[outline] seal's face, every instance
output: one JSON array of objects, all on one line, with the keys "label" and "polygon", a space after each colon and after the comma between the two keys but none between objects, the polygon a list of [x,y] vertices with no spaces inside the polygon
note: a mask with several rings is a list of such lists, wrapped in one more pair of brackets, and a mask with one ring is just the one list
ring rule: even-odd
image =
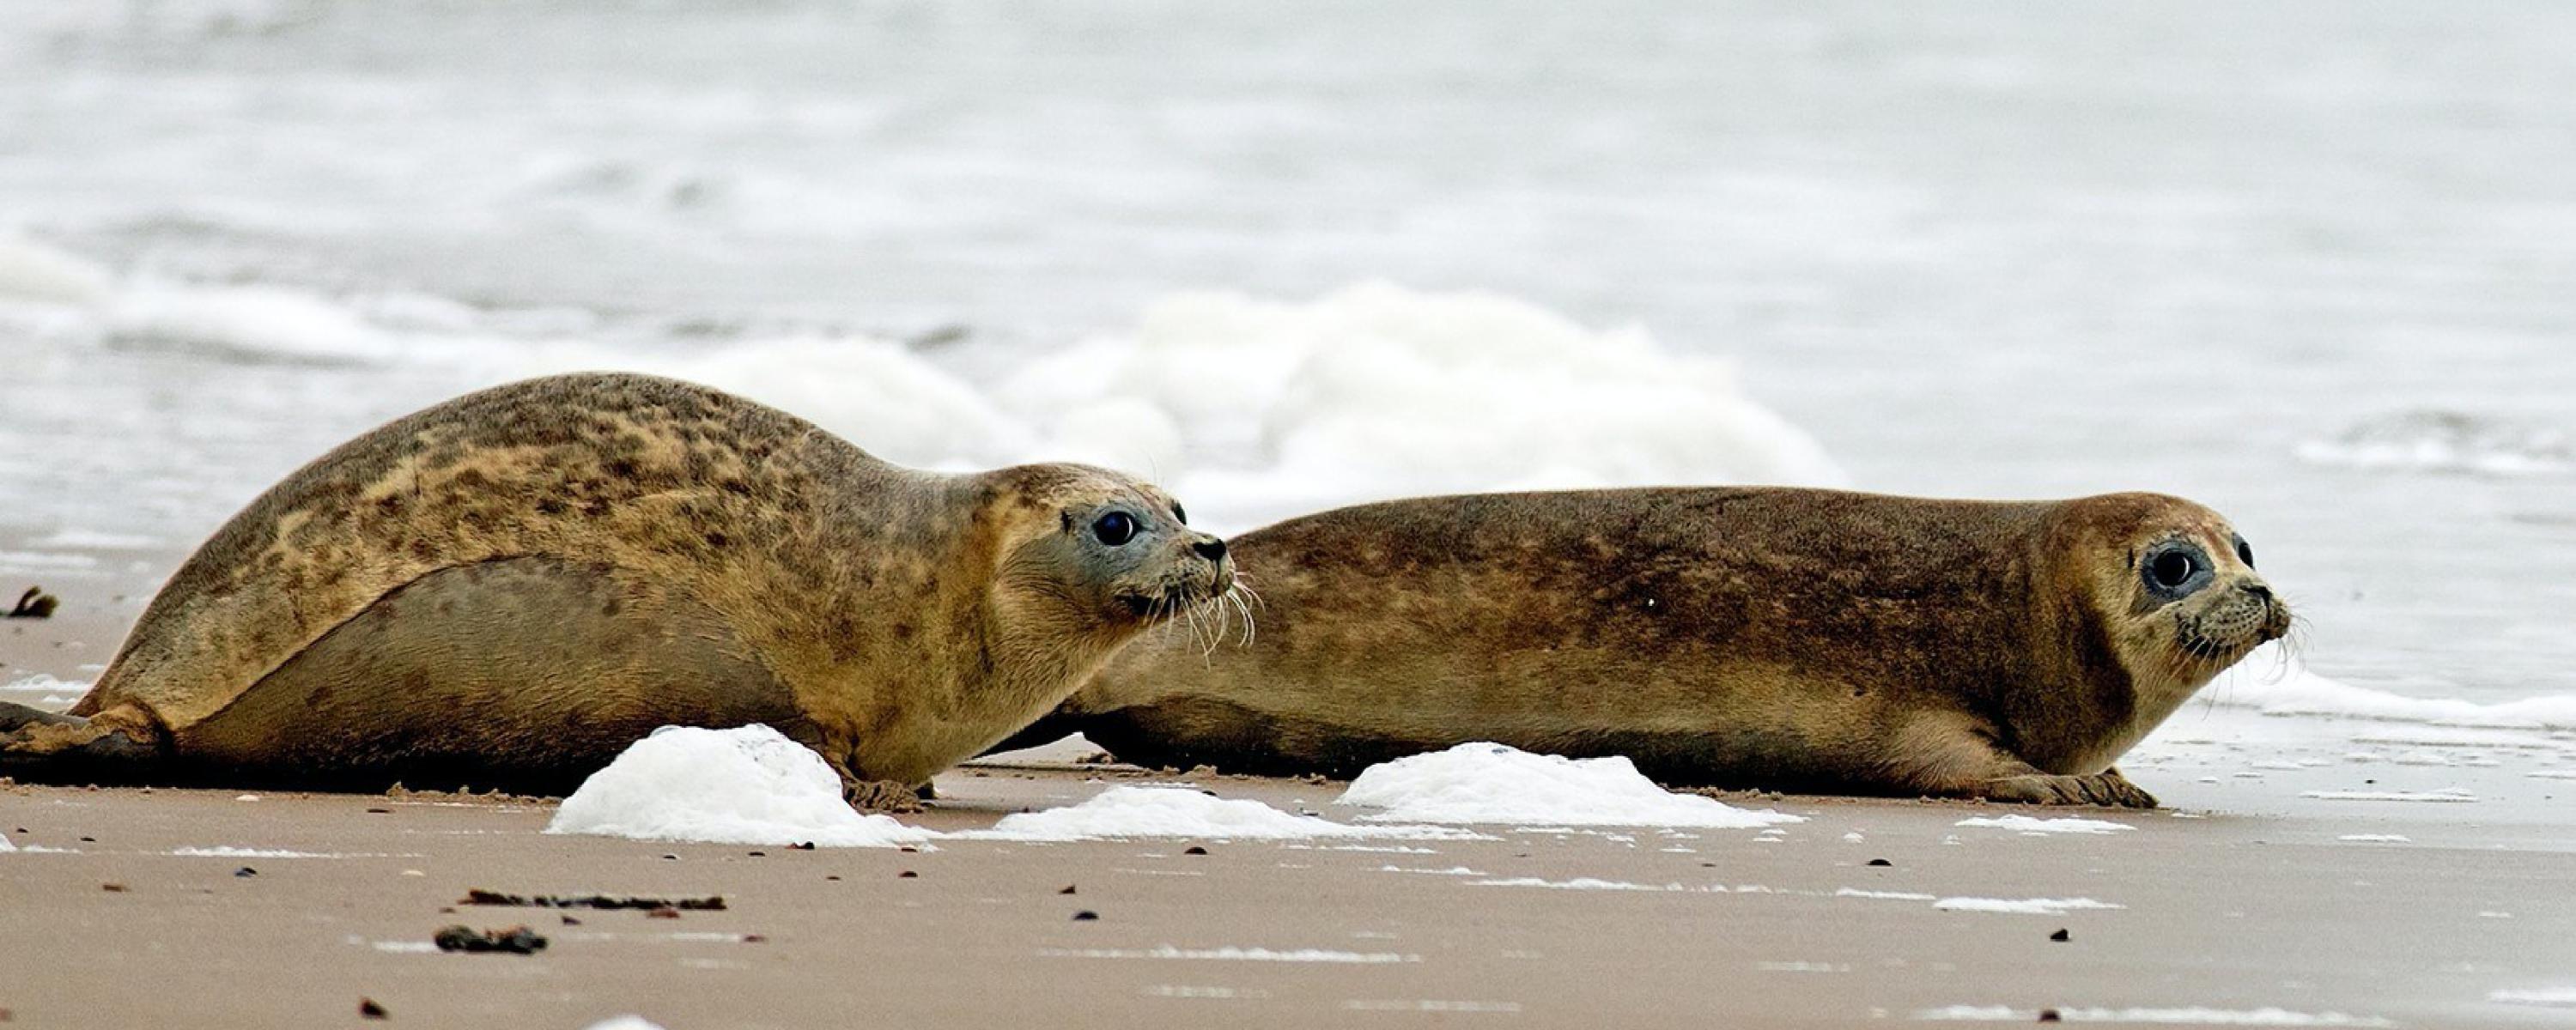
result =
[{"label": "seal's face", "polygon": [[2164,647],[2167,667],[2192,686],[2243,658],[2252,648],[2285,635],[2290,625],[2290,611],[2255,570],[2253,550],[2241,536],[2206,512],[2188,512],[2183,524],[2146,528],[2132,549],[2126,574],[2132,599],[2128,612]]},{"label": "seal's face", "polygon": [[1199,603],[1214,600],[1231,589],[1235,576],[1223,539],[1187,528],[1184,509],[1157,491],[1139,490],[1063,511],[1062,528],[1055,541],[1086,573],[1083,581],[1094,589],[1093,600],[1104,609],[1144,622],[1160,621]]},{"label": "seal's face", "polygon": [[1033,573],[1053,601],[1103,625],[1129,630],[1140,629],[1223,597],[1234,585],[1233,565],[1221,538],[1188,528],[1183,507],[1156,487],[1109,473],[1098,473],[1053,492],[1054,521],[1045,531],[1019,543],[1008,564]]}]

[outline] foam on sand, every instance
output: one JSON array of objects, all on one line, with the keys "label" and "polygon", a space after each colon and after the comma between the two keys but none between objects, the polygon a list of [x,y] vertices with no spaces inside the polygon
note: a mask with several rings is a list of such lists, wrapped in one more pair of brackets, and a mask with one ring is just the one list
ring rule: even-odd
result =
[{"label": "foam on sand", "polygon": [[2061,834],[2108,834],[2133,830],[2130,825],[2107,821],[2072,817],[2047,819],[2015,814],[1997,817],[1973,817],[1956,822],[1954,826],[1994,828],[2015,831],[2028,835]]},{"label": "foam on sand", "polygon": [[882,815],[861,815],[844,803],[838,778],[820,757],[766,725],[753,725],[726,730],[665,726],[629,748],[565,799],[544,832],[622,837],[646,840],[778,845],[810,842],[820,846],[886,847],[927,842],[933,834]]},{"label": "foam on sand", "polygon": [[0,833],[0,853],[9,853],[17,850],[15,846],[9,839],[6,833]]},{"label": "foam on sand", "polygon": [[2320,800],[2358,801],[2451,803],[2475,802],[2480,799],[2472,792],[2456,789],[2444,789],[2433,791],[2307,791],[2299,795],[2304,798]]},{"label": "foam on sand", "polygon": [[1171,838],[1275,840],[1322,838],[1458,838],[1471,835],[1447,828],[1416,826],[1351,826],[1316,817],[1291,814],[1254,800],[1218,798],[1191,787],[1115,786],[1077,805],[1006,816],[991,829],[953,835],[959,838],[1051,842],[1130,838]]},{"label": "foam on sand", "polygon": [[1368,965],[1412,963],[1422,960],[1417,954],[1354,952],[1342,950],[1305,948],[1296,949],[1226,946],[1214,948],[1181,948],[1170,944],[1144,949],[1041,949],[1040,956],[1109,959],[1136,959],[1286,963],[1360,964]]},{"label": "foam on sand", "polygon": [[[2054,1009],[2062,1022],[2115,1024],[2359,1028],[2397,1026],[2387,1019],[2334,1012],[2311,1013],[2274,1007],[2230,1009],[2195,1006],[2164,1008],[2069,1007]],[[2030,1023],[2040,1019],[2039,1011],[2000,1006],[1955,1005],[1918,1011],[1913,1018],[1926,1021]]]},{"label": "foam on sand", "polygon": [[1669,792],[1645,777],[1624,757],[1580,759],[1534,754],[1496,743],[1476,742],[1372,766],[1359,775],[1336,803],[1380,810],[1362,817],[1374,821],[1426,823],[1499,823],[1571,826],[1677,826],[1723,828],[1752,828],[1805,821],[1800,817],[1768,810],[1739,809],[1707,797]]},{"label": "foam on sand", "polygon": [[586,1030],[664,1030],[658,1025],[650,1022],[638,1015],[623,1015],[592,1024]]},{"label": "foam on sand", "polygon": [[1470,886],[1529,887],[1564,890],[1591,891],[1679,892],[1689,890],[1681,884],[1653,885],[1586,877],[1557,881],[1534,877],[1471,880]]},{"label": "foam on sand", "polygon": [[1949,897],[1934,901],[1934,908],[1947,911],[2048,915],[2080,910],[2117,910],[2127,906],[2085,898],[2041,898],[2011,899],[1972,897]]}]

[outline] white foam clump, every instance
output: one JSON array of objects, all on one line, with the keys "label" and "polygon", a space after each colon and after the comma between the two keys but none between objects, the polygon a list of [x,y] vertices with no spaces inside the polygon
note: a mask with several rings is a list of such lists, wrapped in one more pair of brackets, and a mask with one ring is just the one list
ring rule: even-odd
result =
[{"label": "white foam clump", "polygon": [[842,847],[888,847],[927,842],[933,834],[882,815],[860,815],[843,800],[839,779],[821,757],[768,726],[754,725],[724,730],[666,726],[636,742],[564,800],[544,832],[552,834],[581,834],[663,841],[780,845],[803,843]]},{"label": "white foam clump", "polygon": [[663,1028],[637,1015],[623,1015],[592,1024],[586,1030],[663,1030]]},{"label": "white foam clump", "polygon": [[[2398,1025],[2384,1018],[2333,1012],[2312,1013],[2273,1007],[2230,1009],[2193,1006],[2161,1008],[2062,1007],[2054,1010],[2062,1022],[2079,1023],[2361,1028],[2392,1027]],[[1924,1021],[2002,1022],[2029,1023],[2040,1018],[2037,1011],[2001,1006],[1956,1005],[1918,1011],[1913,1018]]]},{"label": "white foam clump", "polygon": [[1708,797],[1673,793],[1648,780],[1624,757],[1578,759],[1534,754],[1492,742],[1476,742],[1371,766],[1358,776],[1336,803],[1380,810],[1362,818],[1374,821],[1422,823],[1501,823],[1578,826],[1680,826],[1722,828],[1752,828],[1805,821],[1800,817],[1768,810],[1741,810]]},{"label": "white foam clump", "polygon": [[1291,814],[1254,800],[1217,798],[1193,788],[1116,786],[1076,805],[1003,817],[992,829],[955,834],[961,838],[1049,842],[1152,837],[1279,840],[1322,838],[1456,838],[1466,835],[1454,829],[1418,826],[1351,826],[1316,817]]},{"label": "white foam clump", "polygon": [[[1842,483],[1845,476],[1812,437],[1743,394],[1726,359],[1667,348],[1640,329],[1593,331],[1535,305],[1493,294],[1422,292],[1368,283],[1304,303],[1267,301],[1230,293],[1184,294],[1151,304],[1133,336],[1093,339],[1020,369],[996,393],[1012,409],[1040,412],[1050,436],[1082,458],[1130,467],[1155,467],[1197,496],[1246,498],[1276,514],[1355,499],[1477,490],[1705,482]],[[1142,449],[1129,431],[1141,423],[1159,427]],[[1510,407],[1516,418],[1493,420],[1496,406]],[[1185,439],[1178,453],[1152,453]]]},{"label": "white foam clump", "polygon": [[2107,834],[2133,830],[2133,826],[2109,821],[2070,817],[2047,819],[2015,814],[1998,817],[1974,817],[1961,820],[1953,825],[1961,827],[1978,827],[2004,829],[2029,834],[2075,833],[2082,834]]},{"label": "white foam clump", "polygon": [[1975,897],[1948,897],[1935,901],[1933,908],[1949,911],[2047,915],[2079,910],[2117,910],[2126,906],[2085,898],[2042,898],[2010,899]]},{"label": "white foam clump", "polygon": [[0,853],[9,853],[17,850],[16,846],[10,841],[5,833],[0,833]]},{"label": "white foam clump", "polygon": [[246,848],[226,845],[210,847],[182,847],[171,850],[170,855],[185,857],[256,858],[268,858],[283,859],[340,857],[331,854],[304,852],[289,850]]},{"label": "white foam clump", "polygon": [[2224,674],[2201,692],[2218,706],[2250,708],[2272,716],[2315,716],[2431,724],[2446,726],[2513,729],[2576,730],[2576,695],[2546,695],[2486,705],[2461,699],[2413,697],[2344,684],[2309,671],[2302,663],[2278,652],[2278,644],[2270,644]]}]

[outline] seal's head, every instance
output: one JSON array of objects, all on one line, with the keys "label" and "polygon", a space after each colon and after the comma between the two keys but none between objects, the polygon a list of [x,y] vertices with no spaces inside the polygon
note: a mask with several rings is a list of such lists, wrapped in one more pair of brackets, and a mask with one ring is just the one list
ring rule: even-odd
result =
[{"label": "seal's head", "polygon": [[1083,627],[1113,642],[1226,595],[1234,586],[1234,570],[1223,539],[1187,527],[1185,509],[1161,488],[1116,472],[1077,465],[1041,465],[1008,470],[998,475],[1008,486],[1006,508],[1016,515],[1002,545],[1000,588],[1010,595],[1015,617],[1049,622],[1061,632]]},{"label": "seal's head", "polygon": [[2067,502],[2094,538],[2086,548],[2093,607],[2121,651],[2132,675],[2189,693],[2263,643],[2282,637],[2290,629],[2290,610],[2255,569],[2252,546],[2213,511],[2187,500],[2152,494],[2115,494]]}]

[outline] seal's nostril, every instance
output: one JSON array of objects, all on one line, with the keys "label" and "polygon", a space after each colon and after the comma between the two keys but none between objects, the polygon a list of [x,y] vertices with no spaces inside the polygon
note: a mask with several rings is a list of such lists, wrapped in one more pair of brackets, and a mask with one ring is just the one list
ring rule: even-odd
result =
[{"label": "seal's nostril", "polygon": [[1200,556],[1212,561],[1222,558],[1226,553],[1226,545],[1222,539],[1211,537],[1191,544],[1191,549]]},{"label": "seal's nostril", "polygon": [[2243,591],[2259,599],[2268,600],[2272,599],[2273,594],[2266,584],[2258,583],[2247,583],[2240,586]]}]

